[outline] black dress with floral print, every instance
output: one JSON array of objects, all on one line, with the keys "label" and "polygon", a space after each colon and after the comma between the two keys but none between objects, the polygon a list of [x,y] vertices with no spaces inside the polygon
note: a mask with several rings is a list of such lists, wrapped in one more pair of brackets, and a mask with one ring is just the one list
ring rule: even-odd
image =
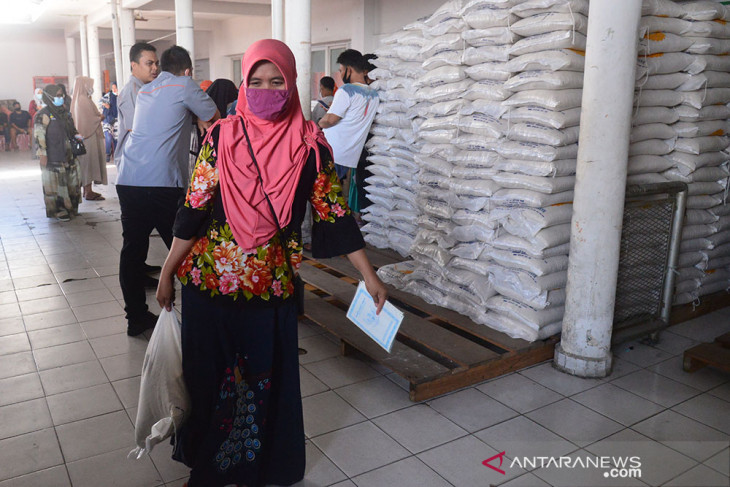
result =
[{"label": "black dress with floral print", "polygon": [[212,297],[219,297],[225,301],[262,306],[273,305],[290,297],[293,292],[293,281],[286,259],[287,254],[294,269],[299,269],[302,258],[301,227],[308,201],[313,207],[312,252],[314,257],[331,257],[349,253],[364,247],[364,240],[347,204],[329,152],[325,147],[319,146],[323,168],[317,173],[315,154],[311,153],[304,168],[293,204],[291,222],[282,230],[283,246],[280,235],[276,235],[252,253],[246,253],[238,245],[227,222],[219,189],[215,145],[217,138],[214,132],[211,142],[204,144],[198,157],[184,205],[178,213],[174,229],[175,236],[184,239],[200,237],[177,271],[177,276],[184,286],[192,286]]}]

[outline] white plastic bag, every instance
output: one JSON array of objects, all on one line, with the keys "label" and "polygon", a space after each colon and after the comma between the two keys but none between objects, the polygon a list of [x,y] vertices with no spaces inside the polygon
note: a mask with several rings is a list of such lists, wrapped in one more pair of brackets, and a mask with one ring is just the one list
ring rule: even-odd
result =
[{"label": "white plastic bag", "polygon": [[139,459],[145,454],[151,452],[154,446],[174,434],[190,412],[190,401],[183,377],[181,335],[180,326],[174,312],[163,309],[148,344],[143,364],[137,414],[135,424],[135,438],[137,446],[129,455]]}]

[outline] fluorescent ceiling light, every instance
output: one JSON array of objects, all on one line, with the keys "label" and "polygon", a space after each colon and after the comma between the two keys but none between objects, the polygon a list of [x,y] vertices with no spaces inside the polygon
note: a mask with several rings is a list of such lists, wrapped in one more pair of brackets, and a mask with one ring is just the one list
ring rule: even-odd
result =
[{"label": "fluorescent ceiling light", "polygon": [[0,0],[0,24],[29,24],[36,20],[40,15],[44,9],[43,0]]}]

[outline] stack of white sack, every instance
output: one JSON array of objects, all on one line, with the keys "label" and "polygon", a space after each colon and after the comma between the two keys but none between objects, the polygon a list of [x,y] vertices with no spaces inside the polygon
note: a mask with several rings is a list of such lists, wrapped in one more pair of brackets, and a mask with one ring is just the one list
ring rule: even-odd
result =
[{"label": "stack of white sack", "polygon": [[[484,167],[474,166],[482,163],[480,158],[461,156],[469,140],[484,146],[484,137],[479,136],[488,124],[475,114],[466,115],[462,113],[471,103],[470,92],[473,86],[481,82],[474,79],[475,73],[486,70],[471,70],[469,75],[464,60],[471,41],[483,45],[505,42],[506,17],[502,20],[503,26],[475,37],[468,35],[474,32],[467,23],[472,4],[485,2],[470,2],[465,6],[459,1],[449,1],[425,21],[424,35],[428,41],[422,51],[426,58],[422,67],[427,71],[416,83],[418,103],[413,109],[413,127],[422,143],[420,154],[415,157],[419,166],[417,200],[420,216],[418,220],[418,232],[410,251],[417,265],[408,277],[407,290],[430,302],[468,314],[475,309],[483,309],[486,300],[493,295],[486,273],[474,272],[473,268],[454,267],[452,250],[462,240],[470,241],[488,238],[492,233],[482,231],[478,236],[474,227],[459,224],[461,213],[478,214],[484,210],[493,191],[493,183],[485,176]],[[456,164],[462,160],[467,162],[463,165]]]},{"label": "stack of white sack", "polygon": [[490,261],[488,268],[491,283],[499,294],[489,299],[487,321],[492,327],[497,323],[504,327],[528,326],[532,340],[548,337],[560,331],[564,307],[573,196],[587,26],[588,1],[527,0],[513,6],[512,12],[519,17],[510,25],[511,32],[523,38],[510,47],[511,58],[506,67],[514,74],[502,85],[512,93],[502,104],[509,124],[507,136],[496,149],[503,159],[494,166],[498,173],[491,178],[502,188],[493,195],[488,220],[498,227],[498,232],[481,257]]},{"label": "stack of white sack", "polygon": [[[637,122],[632,133],[632,156],[661,156],[670,166],[657,175],[645,175],[638,182],[654,182],[660,178],[688,183],[689,194],[676,280],[674,304],[687,304],[702,296],[726,289],[730,278],[727,266],[730,261],[730,217],[725,205],[728,171],[726,150],[730,142],[728,135],[730,111],[726,105],[730,98],[730,28],[724,20],[729,16],[725,6],[711,2],[696,2],[679,4],[666,0],[654,0],[645,3],[641,27],[642,42],[637,73]],[[655,168],[662,167],[657,157],[651,157]],[[650,140],[641,140],[649,134],[653,135]]]},{"label": "stack of white sack", "polygon": [[419,213],[416,202],[416,190],[418,166],[414,159],[422,144],[417,138],[412,126],[411,110],[417,103],[414,84],[426,71],[421,67],[424,58],[421,50],[426,42],[422,32],[422,24],[417,22],[407,26],[402,30],[382,40],[383,46],[375,52],[379,58],[372,61],[378,68],[368,74],[375,80],[371,85],[379,91],[380,104],[371,129],[372,136],[366,144],[369,154],[369,171],[373,174],[366,181],[365,187],[371,204],[363,212],[363,218],[367,223],[363,228],[366,242],[376,247],[393,249],[407,257],[417,231],[416,223]]}]

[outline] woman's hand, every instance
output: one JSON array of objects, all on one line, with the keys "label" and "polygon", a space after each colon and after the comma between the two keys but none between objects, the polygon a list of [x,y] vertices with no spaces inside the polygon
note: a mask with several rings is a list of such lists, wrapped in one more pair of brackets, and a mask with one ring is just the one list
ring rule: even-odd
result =
[{"label": "woman's hand", "polygon": [[369,278],[365,278],[365,285],[368,292],[371,296],[377,308],[376,314],[380,313],[387,299],[388,292],[383,282],[378,278],[376,274],[374,274]]},{"label": "woman's hand", "polygon": [[173,275],[167,276],[161,275],[156,292],[156,298],[160,307],[165,309],[170,312],[175,299],[174,280]]}]

